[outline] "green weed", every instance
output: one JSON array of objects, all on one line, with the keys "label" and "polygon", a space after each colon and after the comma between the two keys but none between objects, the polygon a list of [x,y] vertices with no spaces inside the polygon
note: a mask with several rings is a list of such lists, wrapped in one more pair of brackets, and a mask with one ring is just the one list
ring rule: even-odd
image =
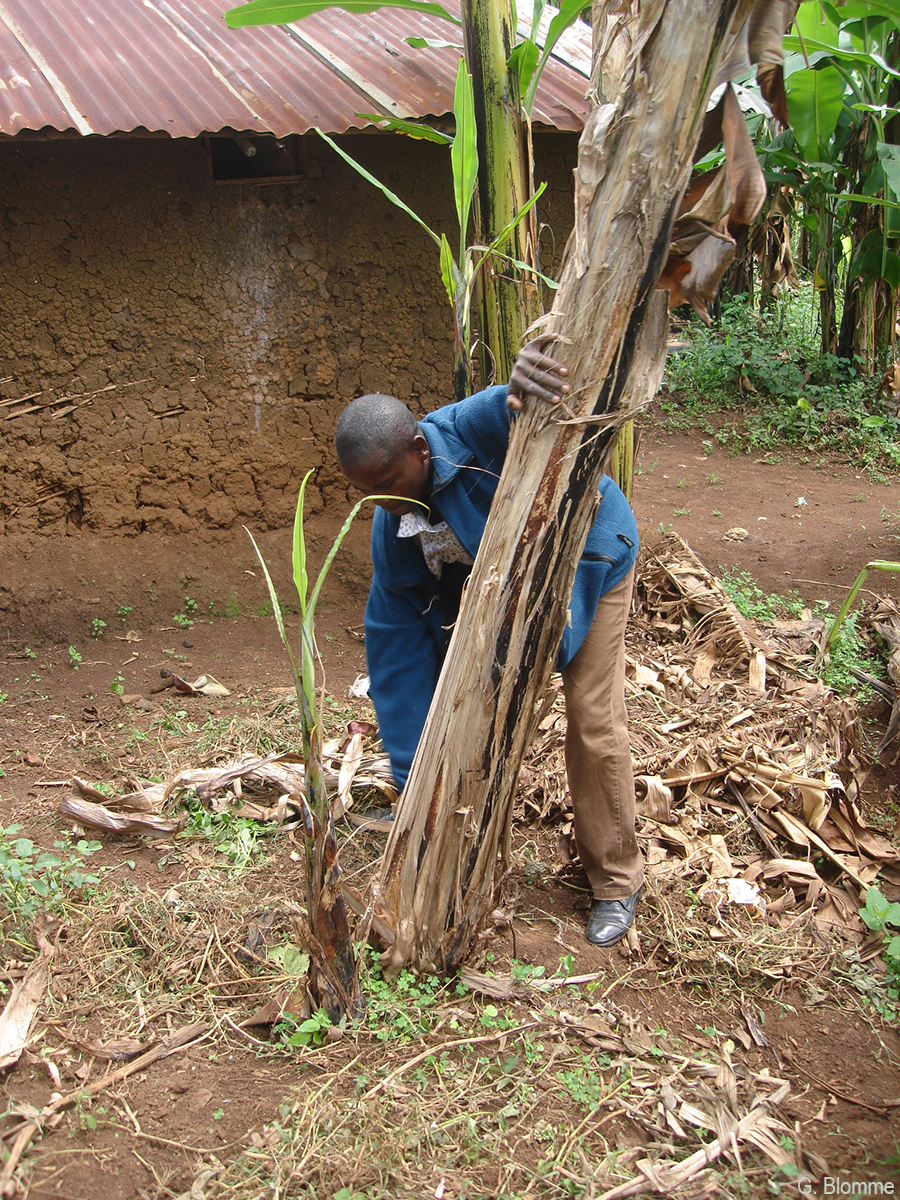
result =
[{"label": "green weed", "polygon": [[319,1009],[308,1018],[298,1023],[286,1014],[280,1022],[274,1031],[283,1043],[291,1047],[317,1047],[323,1043],[327,1035],[327,1031],[331,1026],[331,1022],[324,1010]]},{"label": "green weed", "polygon": [[69,659],[71,667],[76,670],[83,660],[83,657],[76,647],[71,644],[68,648]]},{"label": "green weed", "polygon": [[227,857],[234,872],[240,874],[249,868],[251,861],[258,852],[260,839],[265,836],[262,826],[256,821],[235,816],[227,812],[214,813],[207,810],[198,799],[189,797],[183,802],[188,814],[187,824],[177,837],[183,838],[203,836],[213,844],[217,852]]},{"label": "green weed", "polygon": [[[419,976],[404,968],[394,979],[387,979],[382,974],[378,954],[370,946],[360,963],[363,989],[367,998],[366,1025],[374,1030],[378,1041],[403,1044],[413,1039],[417,1040],[430,1033],[437,1024],[438,1018],[434,1010],[439,1001],[444,999],[444,983],[439,977],[424,974]],[[450,1029],[459,1028],[453,1020],[449,1024]]]},{"label": "green weed", "polygon": [[597,1109],[608,1093],[609,1087],[598,1072],[597,1067],[606,1068],[610,1063],[610,1057],[606,1053],[593,1056],[584,1053],[578,1066],[557,1073],[557,1077],[575,1103],[589,1111]]},{"label": "green weed", "polygon": [[[20,931],[26,930],[36,915],[42,911],[61,912],[70,898],[88,895],[99,882],[99,868],[95,871],[88,868],[86,859],[102,847],[100,842],[81,839],[73,844],[68,838],[54,842],[53,851],[41,851],[30,838],[19,836],[23,826],[16,824],[0,827],[0,909]],[[0,930],[4,924],[0,917]]]},{"label": "green weed", "polygon": [[185,629],[193,627],[199,610],[198,603],[188,595],[184,596],[183,610],[173,616],[173,622],[180,627]]},{"label": "green weed", "polygon": [[[845,617],[838,639],[831,648],[829,660],[818,667],[816,673],[832,690],[841,695],[853,694],[863,702],[871,697],[871,690],[857,680],[853,673],[853,668],[878,677],[883,673],[880,663],[868,653],[867,644],[856,629],[857,613]],[[764,624],[784,619],[799,619],[806,608],[802,599],[794,589],[786,595],[765,593],[746,570],[730,569],[721,573],[720,580],[723,589],[743,616]],[[832,623],[834,619],[826,616],[827,604],[819,604],[813,611],[813,617]]]},{"label": "green weed", "polygon": [[101,638],[105,629],[107,628],[107,623],[97,616],[91,622],[91,637],[95,639]]},{"label": "green weed", "polygon": [[764,623],[786,618],[799,618],[804,608],[803,601],[794,590],[787,596],[776,594],[766,594],[758,585],[747,571],[736,569],[730,569],[723,572],[720,577],[721,586],[744,617]]},{"label": "green weed", "polygon": [[886,960],[892,965],[895,972],[900,972],[900,903],[888,901],[875,885],[867,887],[865,906],[859,910],[861,918],[869,929],[884,935],[886,942],[883,952]]},{"label": "green weed", "polygon": [[869,929],[882,935],[884,940],[881,954],[885,967],[884,973],[875,973],[870,963],[862,964],[857,950],[846,951],[849,982],[883,1018],[892,1024],[900,1023],[900,903],[888,901],[877,887],[873,885],[867,888],[865,905],[859,909],[859,915]]},{"label": "green weed", "polygon": [[[872,689],[857,680],[853,673],[853,668],[878,678],[883,675],[882,664],[868,652],[867,643],[857,629],[858,613],[854,612],[844,617],[838,637],[829,649],[828,662],[821,667],[820,676],[824,682],[836,692],[843,695],[854,693],[863,703],[872,697]],[[815,616],[824,616],[824,611],[820,608],[815,611]],[[832,627],[835,619],[826,617],[826,622]]]}]

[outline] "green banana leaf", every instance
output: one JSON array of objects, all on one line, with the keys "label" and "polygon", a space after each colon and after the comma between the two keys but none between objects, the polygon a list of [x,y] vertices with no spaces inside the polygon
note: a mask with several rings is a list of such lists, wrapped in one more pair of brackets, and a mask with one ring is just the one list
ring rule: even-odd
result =
[{"label": "green banana leaf", "polygon": [[839,71],[833,65],[818,69],[805,69],[794,72],[785,79],[791,125],[795,137],[807,161],[828,161],[826,146],[835,130],[844,105],[844,81]]},{"label": "green banana leaf", "polygon": [[315,132],[341,157],[356,171],[364,178],[385,195],[391,202],[404,211],[418,224],[422,227],[432,240],[440,247],[442,239],[424,221],[420,216],[416,213],[390,189],[382,183],[349,155],[330,137],[316,126]]},{"label": "green banana leaf", "polygon": [[371,13],[383,7],[402,8],[442,17],[458,25],[462,22],[438,3],[427,0],[252,0],[225,12],[225,20],[228,28],[273,24],[286,24],[296,22],[316,13],[337,7],[351,13]]},{"label": "green banana leaf", "polygon": [[376,123],[385,131],[398,132],[417,139],[426,140],[443,145],[450,145],[453,139],[448,135],[436,129],[424,122],[414,121],[386,117],[382,114],[360,113],[355,114],[358,118]]},{"label": "green banana leaf", "polygon": [[529,82],[523,101],[524,110],[530,117],[538,84],[545,64],[557,42],[565,31],[572,26],[582,12],[591,9],[590,0],[563,0],[558,11],[549,24],[546,39],[540,59]]},{"label": "green banana leaf", "polygon": [[477,132],[475,118],[472,78],[466,67],[465,59],[460,57],[454,95],[454,113],[456,128],[451,150],[453,185],[460,235],[460,262],[465,254],[468,221],[478,173]]},{"label": "green banana leaf", "polygon": [[900,0],[844,0],[839,9],[834,9],[834,5],[824,4],[825,11],[833,10],[841,23],[876,17],[886,18],[900,23]]}]

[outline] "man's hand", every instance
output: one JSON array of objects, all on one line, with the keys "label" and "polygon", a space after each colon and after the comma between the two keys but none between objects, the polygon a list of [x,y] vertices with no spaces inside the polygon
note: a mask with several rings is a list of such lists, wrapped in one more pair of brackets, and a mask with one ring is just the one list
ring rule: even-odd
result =
[{"label": "man's hand", "polygon": [[525,397],[529,395],[551,403],[559,403],[570,388],[565,381],[568,374],[568,369],[546,352],[546,346],[552,345],[553,337],[542,337],[527,343],[520,352],[512,371],[508,388],[507,404],[509,409],[516,412],[522,409]]}]

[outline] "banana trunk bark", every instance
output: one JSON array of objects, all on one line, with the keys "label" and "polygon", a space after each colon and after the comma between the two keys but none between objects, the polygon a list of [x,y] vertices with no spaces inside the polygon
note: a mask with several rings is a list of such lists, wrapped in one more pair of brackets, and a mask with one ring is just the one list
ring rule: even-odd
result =
[{"label": "banana trunk bark", "polygon": [[463,961],[495,900],[497,882],[508,855],[512,803],[518,770],[535,730],[536,705],[554,665],[576,566],[597,508],[597,488],[621,411],[645,309],[667,255],[670,230],[690,173],[692,156],[723,47],[750,10],[752,0],[658,0],[644,4],[616,101],[593,108],[581,138],[576,179],[576,218],[549,327],[561,337],[554,353],[567,364],[572,387],[566,410],[531,404],[516,421],[503,473],[430,712],[385,852],[374,902],[396,931],[384,964],[395,971],[405,965],[452,970]]}]

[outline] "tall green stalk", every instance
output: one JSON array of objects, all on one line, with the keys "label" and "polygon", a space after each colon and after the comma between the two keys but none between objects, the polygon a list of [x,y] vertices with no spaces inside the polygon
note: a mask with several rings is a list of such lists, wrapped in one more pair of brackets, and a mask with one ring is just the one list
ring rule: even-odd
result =
[{"label": "tall green stalk", "polygon": [[[541,299],[536,275],[513,265],[510,259],[537,269],[537,233],[533,209],[525,220],[514,221],[532,194],[531,167],[522,112],[519,75],[508,65],[516,40],[515,20],[510,0],[461,0],[466,59],[472,78],[478,150],[478,194],[481,236],[485,242],[495,243],[507,259],[494,259],[482,270],[479,293],[480,356],[482,385],[492,378],[508,380],[527,328],[541,315]],[[510,230],[502,241],[498,237],[503,229]]]},{"label": "tall green stalk", "polygon": [[282,608],[266,563],[253,535],[248,531],[264,574],[279,634],[286,650],[298,702],[305,773],[304,795],[298,796],[303,816],[307,905],[310,940],[309,991],[314,1002],[335,1022],[345,1015],[356,1018],[364,1011],[364,1000],[359,986],[358,966],[351,939],[346,907],[343,899],[335,827],[322,772],[322,729],[317,708],[315,685],[316,644],[314,623],[316,607],[326,576],[357,513],[370,496],[356,503],[345,521],[310,592],[304,531],[303,506],[310,470],[301,484],[293,527],[292,554],[293,577],[301,609],[301,641],[299,661],[286,632]]}]

